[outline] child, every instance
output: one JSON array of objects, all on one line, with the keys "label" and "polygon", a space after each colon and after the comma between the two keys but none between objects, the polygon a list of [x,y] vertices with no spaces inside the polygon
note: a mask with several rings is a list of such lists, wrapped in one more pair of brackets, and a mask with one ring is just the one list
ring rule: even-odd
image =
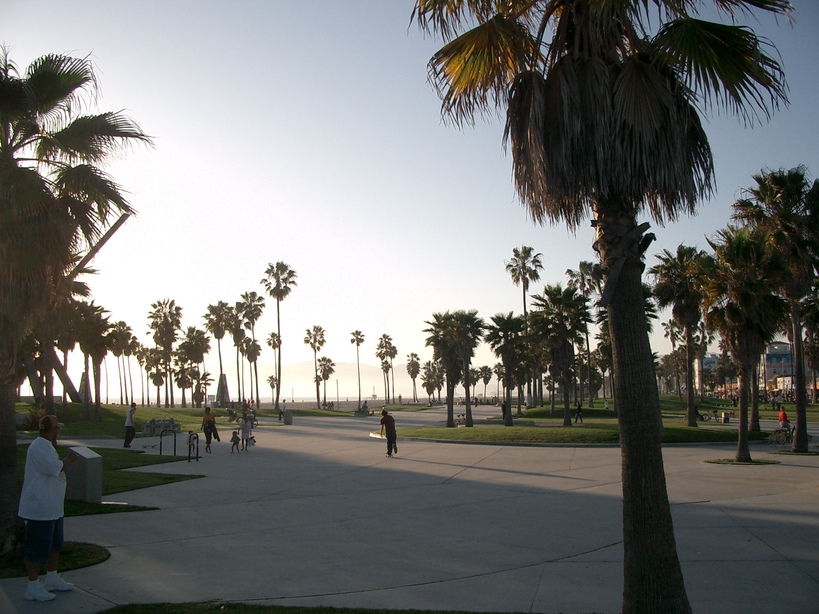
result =
[{"label": "child", "polygon": [[240,451],[239,448],[240,439],[238,433],[238,431],[232,431],[231,444],[232,442],[231,453],[235,452],[234,451],[234,449],[238,452]]}]

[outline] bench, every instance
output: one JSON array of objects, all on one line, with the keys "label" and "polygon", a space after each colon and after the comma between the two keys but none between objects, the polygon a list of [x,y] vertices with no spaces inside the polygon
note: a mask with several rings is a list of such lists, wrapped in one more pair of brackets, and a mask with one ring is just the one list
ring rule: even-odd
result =
[{"label": "bench", "polygon": [[159,436],[164,430],[170,430],[175,433],[181,433],[181,424],[176,422],[172,417],[168,419],[153,419],[143,424],[142,436],[146,437],[151,436]]}]

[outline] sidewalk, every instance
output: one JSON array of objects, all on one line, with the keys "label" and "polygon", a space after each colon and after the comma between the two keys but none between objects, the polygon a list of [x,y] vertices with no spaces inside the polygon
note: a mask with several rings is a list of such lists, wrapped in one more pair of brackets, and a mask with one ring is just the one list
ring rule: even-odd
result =
[{"label": "sidewalk", "polygon": [[[264,604],[518,612],[615,613],[621,606],[623,553],[619,448],[609,447],[545,447],[448,444],[401,440],[400,428],[444,420],[440,410],[395,414],[399,431],[398,458],[386,458],[384,441],[368,436],[378,428],[378,418],[294,418],[294,426],[262,425],[255,431],[257,445],[247,453],[231,454],[225,425],[213,453],[195,461],[169,464],[138,470],[207,475],[202,479],[114,495],[104,499],[160,507],[158,511],[66,518],[66,539],[104,545],[112,557],[100,565],[63,574],[78,587],[47,604],[24,602],[25,578],[0,580],[0,612],[97,613],[118,604],[223,600]],[[771,456],[774,446],[753,444],[752,457],[780,460],[779,465],[741,466],[710,464],[704,460],[733,457],[735,445],[667,447],[663,450],[678,547],[691,605],[696,613],[815,612],[819,609],[819,456]],[[122,446],[118,440],[93,440],[90,445]],[[153,445],[152,440],[136,439],[134,449]],[[493,410],[478,406],[476,419]],[[178,444],[178,454],[185,454],[184,434]]]}]

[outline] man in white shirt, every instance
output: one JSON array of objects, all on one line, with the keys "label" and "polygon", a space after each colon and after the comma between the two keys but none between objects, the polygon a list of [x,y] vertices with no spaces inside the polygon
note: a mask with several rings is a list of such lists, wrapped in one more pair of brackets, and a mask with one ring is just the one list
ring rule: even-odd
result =
[{"label": "man in white shirt", "polygon": [[[54,415],[46,415],[39,422],[39,435],[30,445],[27,451],[24,478],[18,511],[18,516],[26,521],[26,533],[24,559],[29,582],[23,598],[32,601],[50,601],[56,597],[51,591],[65,591],[73,589],[74,585],[63,580],[57,572],[59,555],[63,548],[63,522],[66,485],[65,469],[79,457],[72,451],[61,461],[58,456],[55,446],[59,430],[62,425]],[[40,563],[46,563],[47,576],[43,583],[39,583]]]}]

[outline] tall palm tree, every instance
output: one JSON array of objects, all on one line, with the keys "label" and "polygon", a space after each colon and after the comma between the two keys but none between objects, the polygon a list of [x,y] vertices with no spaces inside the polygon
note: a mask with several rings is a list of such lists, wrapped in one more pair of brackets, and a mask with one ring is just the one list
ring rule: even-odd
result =
[{"label": "tall palm tree", "polygon": [[239,311],[240,303],[238,302],[233,306],[228,306],[225,312],[225,326],[226,332],[230,334],[236,350],[236,363],[237,391],[238,399],[242,402],[245,398],[241,376],[242,371],[241,366],[242,345],[246,336]]},{"label": "tall palm tree", "polygon": [[0,362],[5,365],[0,376],[0,492],[5,493],[0,502],[0,556],[9,555],[18,548],[16,511],[18,500],[16,442],[14,410],[18,347],[27,332],[52,309],[54,281],[66,275],[77,247],[93,242],[107,226],[111,215],[132,211],[119,186],[102,169],[103,164],[126,143],[151,143],[136,123],[120,113],[78,114],[97,93],[97,80],[90,60],[53,54],[38,58],[22,73],[8,55],[8,49],[0,47],[0,171],[2,190],[3,232],[0,237]]},{"label": "tall palm tree", "polygon": [[[258,341],[249,337],[244,345],[244,353],[248,362],[252,367],[251,378],[255,383],[255,406],[257,410],[259,407],[259,396],[258,365],[258,360],[260,356],[262,348]],[[251,395],[252,393],[252,385],[251,387]]]},{"label": "tall palm tree", "polygon": [[[246,329],[250,330],[252,342],[257,345],[255,335],[255,326],[262,314],[265,304],[265,300],[254,291],[246,292],[241,295],[240,307],[239,312]],[[259,409],[259,385],[257,363],[254,359],[252,362],[254,366],[254,374],[256,382],[256,409]]]},{"label": "tall palm tree", "polygon": [[307,329],[304,341],[313,351],[314,355],[314,378],[316,389],[317,408],[321,408],[320,391],[319,383],[321,382],[319,371],[317,353],[324,345],[326,341],[325,336],[325,331],[322,326],[314,325],[311,329]]},{"label": "tall palm tree", "polygon": [[582,336],[590,316],[587,305],[587,299],[572,286],[563,287],[559,284],[547,284],[542,295],[533,295],[532,327],[544,341],[550,357],[554,377],[560,380],[564,404],[564,426],[571,426],[570,395],[574,388],[574,347],[582,343]]},{"label": "tall palm tree", "polygon": [[765,348],[786,322],[788,311],[787,301],[774,292],[789,274],[779,251],[769,249],[770,236],[760,229],[729,227],[718,232],[716,239],[708,241],[716,255],[705,261],[703,273],[705,296],[706,322],[711,329],[718,331],[729,351],[739,374],[739,417],[737,462],[751,462],[748,442],[748,402],[753,370]]},{"label": "tall palm tree", "polygon": [[515,316],[511,311],[506,314],[500,313],[491,317],[492,323],[487,328],[486,340],[495,354],[502,362],[502,368],[498,369],[496,364],[495,372],[499,380],[503,380],[506,410],[504,414],[504,426],[513,426],[511,398],[511,393],[513,385],[512,379],[522,353],[525,340],[525,322],[521,316]]},{"label": "tall palm tree", "polygon": [[[594,264],[588,261],[580,261],[579,265],[577,270],[567,269],[566,274],[568,278],[568,285],[574,287],[588,300],[595,295],[599,295],[601,289],[599,283],[599,272],[595,272]],[[587,379],[591,383],[592,373],[592,365],[590,344],[588,322],[584,330],[585,340],[585,347],[587,366]],[[589,389],[589,409],[594,407],[594,397]],[[581,388],[581,401],[582,399],[582,386]]]},{"label": "tall palm tree", "polygon": [[165,392],[165,407],[174,407],[174,399],[171,373],[174,347],[178,334],[181,329],[182,308],[176,304],[174,299],[163,299],[152,304],[149,316],[149,327],[152,332],[155,345],[161,352],[165,374],[166,387]]},{"label": "tall palm tree", "polygon": [[359,349],[361,344],[364,342],[364,334],[360,330],[356,330],[351,333],[351,338],[350,342],[356,346],[357,371],[358,381],[358,402],[357,409],[361,409],[361,386],[360,363]]},{"label": "tall palm tree", "polygon": [[271,297],[276,300],[276,307],[278,344],[276,350],[276,375],[278,384],[274,405],[275,412],[279,410],[279,404],[282,376],[281,349],[282,341],[281,331],[280,308],[281,302],[288,297],[291,291],[296,285],[297,274],[291,267],[282,261],[278,261],[274,264],[270,263],[264,273],[265,277],[260,282]]},{"label": "tall palm tree", "polygon": [[206,330],[211,333],[217,341],[217,350],[219,361],[220,379],[224,372],[221,351],[221,341],[224,337],[227,331],[226,326],[226,315],[230,307],[229,304],[223,301],[219,301],[214,305],[208,305],[206,314],[204,316]]},{"label": "tall palm tree", "polygon": [[125,321],[117,321],[112,327],[111,333],[112,345],[111,352],[116,357],[117,361],[118,378],[120,390],[120,404],[127,406],[129,403],[128,398],[127,379],[125,382],[125,387],[123,388],[123,366],[124,355],[132,336],[132,330]]},{"label": "tall palm tree", "polygon": [[[527,297],[530,284],[539,281],[540,273],[543,269],[542,253],[535,253],[532,247],[523,245],[519,248],[513,248],[513,255],[511,260],[506,262],[506,270],[511,276],[513,284],[522,288],[524,322],[526,323],[525,338],[527,351],[531,353],[531,344],[529,339],[527,301]],[[527,394],[529,398],[528,403],[532,403],[531,382],[527,380]]]},{"label": "tall palm tree", "polygon": [[420,359],[417,353],[414,352],[407,355],[407,362],[406,366],[407,372],[411,379],[413,388],[412,391],[412,395],[413,403],[417,403],[417,395],[416,380],[420,372]]},{"label": "tall palm tree", "polygon": [[781,253],[793,275],[779,289],[790,305],[791,337],[793,343],[796,427],[792,447],[792,452],[808,452],[808,440],[806,414],[807,401],[804,362],[802,320],[800,302],[810,294],[819,264],[819,180],[810,182],[807,177],[807,169],[802,165],[789,170],[763,171],[758,175],[754,175],[755,186],[746,190],[745,197],[734,203],[734,219],[743,221],[768,232],[777,250]]},{"label": "tall palm tree", "polygon": [[278,381],[275,375],[270,375],[267,379],[267,383],[271,388],[271,392],[272,398],[275,398],[275,392],[278,387]]},{"label": "tall palm tree", "polygon": [[318,359],[318,373],[323,384],[323,400],[322,407],[326,408],[327,404],[326,397],[326,386],[328,381],[335,371],[335,363],[329,357],[323,356]]},{"label": "tall palm tree", "polygon": [[390,374],[393,374],[392,387],[392,403],[395,404],[394,375],[392,366],[393,360],[397,355],[397,349],[393,344],[391,336],[387,334],[383,334],[379,339],[376,350],[376,357],[382,361],[387,361],[390,366],[389,370],[385,375],[385,391],[386,389],[385,403],[389,402],[390,381],[389,378]]},{"label": "tall palm tree", "polygon": [[706,253],[696,248],[680,244],[675,253],[665,250],[656,257],[660,263],[649,269],[649,274],[655,276],[654,294],[659,308],[672,307],[672,317],[683,330],[685,346],[685,373],[687,408],[686,415],[688,427],[697,427],[698,423],[694,402],[694,386],[693,369],[696,352],[694,345],[694,336],[701,319],[701,305],[704,299],[702,288],[702,261]]},{"label": "tall palm tree", "polygon": [[[101,365],[112,344],[110,335],[111,327],[107,310],[91,302],[81,304],[78,338],[80,347],[85,357],[86,363],[86,380],[89,380],[88,365],[90,364],[93,373],[94,389],[94,421],[101,421]],[[86,420],[91,419],[88,410],[88,396],[86,396]]]},{"label": "tall palm tree", "polygon": [[[787,97],[781,68],[751,29],[734,22],[727,25],[699,19],[698,9],[709,2],[673,0],[602,2],[587,0],[541,0],[496,3],[430,0],[416,0],[412,17],[424,31],[442,35],[446,44],[429,60],[429,75],[443,102],[443,114],[457,125],[468,124],[494,107],[507,112],[505,136],[510,142],[516,191],[535,221],[564,221],[572,230],[591,214],[596,232],[594,243],[605,279],[602,303],[608,309],[615,368],[615,401],[620,419],[623,484],[624,572],[623,611],[689,612],[690,608],[678,559],[660,446],[659,403],[642,301],[642,256],[652,237],[636,217],[646,209],[659,222],[693,211],[698,200],[712,192],[713,160],[697,109],[721,106],[751,122],[761,113],[766,116]],[[783,0],[715,0],[714,4],[734,16],[759,9],[778,14],[790,12],[791,4]]]},{"label": "tall palm tree", "polygon": [[462,362],[462,380],[465,392],[465,426],[473,427],[473,420],[471,406],[472,388],[474,380],[472,376],[471,361],[477,346],[483,338],[486,326],[484,320],[478,316],[477,310],[464,311],[460,310],[452,314],[455,342],[457,351]]},{"label": "tall palm tree", "polygon": [[455,388],[462,378],[463,359],[460,354],[453,313],[448,312],[442,313],[433,313],[432,320],[424,322],[430,327],[423,330],[428,336],[425,342],[426,346],[433,348],[433,361],[440,363],[444,373],[446,385],[447,427],[454,427],[454,394]]}]

